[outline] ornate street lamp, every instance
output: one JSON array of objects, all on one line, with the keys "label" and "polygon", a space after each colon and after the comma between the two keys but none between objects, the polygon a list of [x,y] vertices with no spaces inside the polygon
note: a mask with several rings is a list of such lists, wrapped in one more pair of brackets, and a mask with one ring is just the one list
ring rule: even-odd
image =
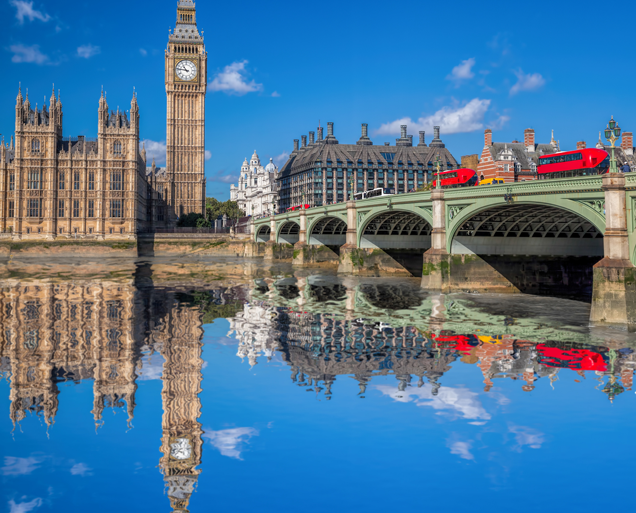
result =
[{"label": "ornate street lamp", "polygon": [[605,131],[605,135],[606,139],[610,142],[611,146],[610,173],[616,173],[617,169],[615,157],[615,142],[620,138],[621,134],[621,129],[613,118],[613,115]]},{"label": "ornate street lamp", "polygon": [[437,171],[436,176],[436,189],[441,189],[441,181],[439,177],[440,171],[441,166],[442,162],[439,154],[438,154],[434,163],[436,167]]},{"label": "ornate street lamp", "polygon": [[352,191],[353,185],[353,176],[351,175],[350,174],[348,182],[349,188],[349,200],[352,201],[353,199],[353,189]]}]

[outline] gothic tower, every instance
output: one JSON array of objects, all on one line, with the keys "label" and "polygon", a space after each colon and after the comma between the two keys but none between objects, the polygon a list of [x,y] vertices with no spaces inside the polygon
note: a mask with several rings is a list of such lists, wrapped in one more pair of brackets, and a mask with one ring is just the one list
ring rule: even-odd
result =
[{"label": "gothic tower", "polygon": [[174,222],[181,214],[196,213],[205,214],[205,99],[207,84],[207,56],[202,35],[198,32],[196,20],[196,7],[193,0],[179,0],[176,27],[169,37],[168,47],[165,54],[165,78],[167,98],[167,160],[166,164],[169,181],[166,200],[168,205],[168,213],[169,221]]}]

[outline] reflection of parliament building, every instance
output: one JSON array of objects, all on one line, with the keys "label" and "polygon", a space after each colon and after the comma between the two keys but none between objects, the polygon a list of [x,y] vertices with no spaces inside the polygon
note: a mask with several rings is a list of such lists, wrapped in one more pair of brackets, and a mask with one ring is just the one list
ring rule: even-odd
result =
[{"label": "reflection of parliament building", "polygon": [[165,56],[165,82],[167,98],[167,164],[165,170],[146,162],[146,149],[140,149],[140,110],[134,93],[129,111],[111,110],[102,91],[97,114],[97,138],[63,136],[63,107],[61,97],[53,92],[47,105],[32,104],[27,91],[24,97],[20,88],[15,105],[15,140],[0,144],[0,232],[4,238],[25,239],[87,238],[92,239],[134,239],[139,231],[170,225],[183,213],[205,213],[205,99],[207,83],[207,53],[196,23],[196,10],[193,0],[179,0],[176,27],[170,36]]},{"label": "reflection of parliament building", "polygon": [[10,371],[10,417],[14,423],[20,423],[29,413],[41,416],[49,427],[54,423],[59,401],[58,382],[92,379],[94,396],[92,413],[97,426],[101,424],[104,408],[125,409],[130,423],[134,415],[137,373],[142,369],[141,349],[159,352],[165,359],[163,371],[163,411],[160,467],[174,511],[185,512],[198,477],[202,448],[202,430],[199,422],[202,360],[201,355],[202,327],[200,310],[180,304],[173,293],[160,290],[137,291],[133,285],[113,283],[57,284],[40,282],[24,284],[5,282],[0,287],[0,354],[3,371]]}]

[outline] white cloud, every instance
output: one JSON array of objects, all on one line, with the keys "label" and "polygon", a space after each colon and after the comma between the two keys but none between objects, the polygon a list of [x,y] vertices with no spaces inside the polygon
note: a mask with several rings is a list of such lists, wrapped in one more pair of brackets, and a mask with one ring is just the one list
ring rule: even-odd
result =
[{"label": "white cloud", "polygon": [[524,74],[522,70],[520,69],[514,72],[518,79],[517,83],[513,85],[509,92],[511,96],[523,91],[534,91],[542,87],[546,82],[540,73],[536,73]]},{"label": "white cloud", "polygon": [[28,475],[38,468],[41,460],[33,457],[21,458],[6,456],[4,460],[4,465],[1,470],[3,475]]},{"label": "white cloud", "polygon": [[528,446],[534,449],[539,449],[544,442],[544,434],[536,429],[524,426],[518,426],[513,424],[509,424],[509,431],[514,434],[517,444],[513,449],[518,452],[521,452],[523,446]]},{"label": "white cloud", "polygon": [[278,92],[274,91],[271,95],[273,97],[279,97],[281,96]]},{"label": "white cloud", "polygon": [[16,17],[21,24],[24,23],[25,17],[30,21],[37,19],[44,22],[48,22],[51,18],[48,14],[44,13],[33,8],[33,1],[17,0],[11,0],[10,4],[16,8]]},{"label": "white cloud", "polygon": [[28,63],[43,64],[48,63],[49,57],[41,52],[40,53],[39,45],[26,46],[22,44],[16,44],[9,47],[10,51],[14,54],[12,58],[12,62],[17,63]]},{"label": "white cloud", "polygon": [[145,57],[146,55],[147,57],[148,52],[144,48],[140,48],[139,52],[140,52],[141,55]]},{"label": "white cloud", "polygon": [[474,460],[474,455],[470,452],[471,446],[471,441],[467,442],[459,441],[454,442],[448,441],[448,446],[451,450],[451,454],[454,454],[460,456],[460,458],[467,460]]},{"label": "white cloud", "polygon": [[220,170],[214,176],[209,179],[209,181],[230,184],[238,181],[240,175],[230,174],[226,173],[225,170]]},{"label": "white cloud", "polygon": [[208,90],[213,92],[220,91],[230,94],[234,94],[240,96],[252,92],[262,91],[263,85],[255,82],[254,80],[247,82],[245,65],[249,62],[245,60],[240,62],[235,62],[225,67],[223,71],[219,73],[214,77],[213,81],[208,84]]},{"label": "white cloud", "polygon": [[432,132],[434,126],[440,126],[443,134],[452,134],[457,133],[470,132],[483,129],[484,125],[484,117],[490,105],[491,100],[483,100],[476,98],[462,106],[452,107],[444,107],[433,114],[429,116],[421,117],[415,122],[410,118],[403,118],[382,125],[379,129],[375,131],[375,135],[391,135],[400,133],[400,125],[407,125],[411,132],[423,131]]},{"label": "white cloud", "polygon": [[142,364],[141,369],[136,370],[139,381],[162,380],[163,368],[165,360],[159,353],[154,353],[146,356],[142,357]]},{"label": "white cloud", "polygon": [[284,151],[284,152],[277,156],[273,158],[274,163],[278,166],[280,167],[282,165],[288,160],[290,153]]},{"label": "white cloud", "polygon": [[165,141],[159,142],[146,139],[140,142],[140,151],[144,144],[145,144],[146,153],[147,157],[147,164],[149,167],[154,159],[157,166],[161,166],[165,165],[166,161],[166,151],[167,149]]},{"label": "white cloud", "polygon": [[452,388],[443,386],[439,388],[437,395],[433,395],[431,384],[426,384],[420,388],[414,388],[410,387],[406,390],[402,392],[396,387],[386,385],[376,386],[375,388],[396,401],[406,403],[412,402],[421,407],[430,407],[436,410],[441,414],[445,413],[461,417],[468,420],[478,420],[483,421],[491,419],[491,415],[485,409],[478,398],[478,394],[464,387]]},{"label": "white cloud", "polygon": [[87,59],[92,57],[101,53],[101,49],[99,46],[95,46],[88,44],[89,45],[84,45],[77,48],[77,55],[82,58],[86,58]]},{"label": "white cloud", "polygon": [[202,436],[209,439],[210,443],[224,456],[242,460],[241,456],[242,444],[248,443],[250,438],[259,435],[258,429],[244,427],[246,428],[237,428],[215,431],[207,431]]},{"label": "white cloud", "polygon": [[205,150],[205,160],[210,160],[212,158],[212,154],[211,151],[207,150]]},{"label": "white cloud", "polygon": [[26,513],[32,511],[41,506],[43,502],[41,498],[37,498],[29,502],[15,503],[12,499],[8,502],[10,509],[9,513]]},{"label": "white cloud", "polygon": [[490,128],[493,130],[498,130],[502,129],[505,124],[510,120],[510,117],[505,115],[501,115],[496,119],[488,124],[488,128]]},{"label": "white cloud", "polygon": [[92,475],[92,469],[91,469],[83,463],[79,463],[72,466],[69,472],[73,475],[78,475],[83,477],[88,475],[88,476]]},{"label": "white cloud", "polygon": [[476,75],[472,72],[472,68],[475,64],[475,58],[471,58],[463,61],[452,69],[451,74],[446,77],[447,79],[455,82],[458,84],[463,80],[471,79]]}]

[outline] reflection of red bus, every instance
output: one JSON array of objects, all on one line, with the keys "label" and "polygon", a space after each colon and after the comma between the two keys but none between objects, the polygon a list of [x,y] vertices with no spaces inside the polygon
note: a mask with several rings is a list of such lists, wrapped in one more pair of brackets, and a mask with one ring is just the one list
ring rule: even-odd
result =
[{"label": "reflection of red bus", "polygon": [[593,176],[607,173],[609,168],[609,156],[607,152],[603,150],[592,148],[547,155],[540,158],[537,170],[539,179],[558,178],[563,178],[581,176]]},{"label": "reflection of red bus", "polygon": [[310,205],[306,204],[304,205],[300,205],[292,207],[290,207],[285,211],[289,212],[292,212],[297,210],[308,209],[310,208]]},{"label": "reflection of red bus", "polygon": [[479,339],[474,335],[456,335],[454,334],[450,335],[442,333],[438,336],[432,333],[431,337],[433,341],[446,347],[455,349],[458,353],[464,353],[468,354],[471,350],[480,345]]},{"label": "reflection of red bus", "polygon": [[[454,188],[478,185],[477,173],[471,169],[465,169],[461,169],[442,171],[438,174],[441,180],[441,188]],[[436,180],[433,180],[432,187],[436,188]]]},{"label": "reflection of red bus", "polygon": [[[544,365],[551,367],[567,368],[573,370],[596,371],[607,371],[607,363],[602,353],[583,348],[575,348],[565,349],[546,344],[538,344],[536,348],[538,355],[538,362]],[[605,349],[598,347],[599,350]]]}]

